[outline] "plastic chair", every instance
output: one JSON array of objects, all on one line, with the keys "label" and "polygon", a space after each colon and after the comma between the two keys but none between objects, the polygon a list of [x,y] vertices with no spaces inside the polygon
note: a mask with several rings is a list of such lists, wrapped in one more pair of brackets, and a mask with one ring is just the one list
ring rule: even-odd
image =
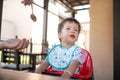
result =
[{"label": "plastic chair", "polygon": [[[93,66],[92,59],[90,54],[87,50],[83,49],[82,50],[83,54],[82,58],[85,60],[82,66],[79,66],[80,73],[79,74],[75,74],[71,77],[77,79],[81,79],[85,80],[90,79],[88,80],[92,79],[93,75]],[[52,66],[50,66],[46,69],[45,74],[55,75],[59,75],[58,76],[64,73],[62,72],[64,71],[60,71],[54,70],[52,68]],[[86,57],[85,58],[85,56],[86,56]]]}]

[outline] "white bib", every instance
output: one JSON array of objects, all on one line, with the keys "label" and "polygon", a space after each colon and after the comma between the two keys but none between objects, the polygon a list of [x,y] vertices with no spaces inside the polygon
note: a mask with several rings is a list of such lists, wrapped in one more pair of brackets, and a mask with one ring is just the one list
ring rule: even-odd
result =
[{"label": "white bib", "polygon": [[53,66],[53,68],[60,70],[62,70],[68,67],[69,66],[72,59],[72,57],[76,48],[77,48],[77,46],[73,46],[69,48],[62,48],[61,45],[56,45],[56,46],[52,48],[50,52],[48,54],[48,59],[47,57],[49,64]]}]

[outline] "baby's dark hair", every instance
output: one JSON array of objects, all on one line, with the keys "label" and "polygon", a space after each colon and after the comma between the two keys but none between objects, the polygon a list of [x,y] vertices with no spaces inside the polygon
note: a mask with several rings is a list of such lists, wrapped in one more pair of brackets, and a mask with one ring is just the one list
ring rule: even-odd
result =
[{"label": "baby's dark hair", "polygon": [[80,33],[81,28],[80,24],[76,19],[72,18],[68,18],[64,19],[60,24],[59,22],[58,29],[58,33],[62,31],[63,28],[65,23],[68,22],[73,22],[77,24],[79,29],[78,28],[78,33]]},{"label": "baby's dark hair", "polygon": [[[59,22],[58,29],[58,33],[61,32],[63,28],[65,23],[68,22],[73,22],[77,24],[79,29],[78,30],[78,35],[80,32],[81,28],[80,24],[76,19],[72,18],[68,18],[64,19],[60,24]],[[61,43],[61,39],[59,37],[59,39]]]}]

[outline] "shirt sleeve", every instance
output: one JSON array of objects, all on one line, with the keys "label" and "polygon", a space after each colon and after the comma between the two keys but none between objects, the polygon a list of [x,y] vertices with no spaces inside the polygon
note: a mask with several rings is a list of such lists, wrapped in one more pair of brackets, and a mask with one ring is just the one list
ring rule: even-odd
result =
[{"label": "shirt sleeve", "polygon": [[73,60],[77,60],[82,64],[83,64],[82,55],[82,51],[80,47],[78,47],[74,52],[72,59]]}]

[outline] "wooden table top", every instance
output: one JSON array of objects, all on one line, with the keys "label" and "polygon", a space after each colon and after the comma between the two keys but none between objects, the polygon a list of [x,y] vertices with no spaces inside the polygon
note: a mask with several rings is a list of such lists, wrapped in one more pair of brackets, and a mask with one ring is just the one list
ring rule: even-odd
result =
[{"label": "wooden table top", "polygon": [[[71,80],[71,79],[66,79],[66,78],[58,77],[58,76],[56,77],[57,76],[43,75],[43,74],[29,73],[29,72],[23,72],[23,71],[15,71],[16,70],[0,69],[0,80]],[[73,80],[73,79],[72,79]]]}]

